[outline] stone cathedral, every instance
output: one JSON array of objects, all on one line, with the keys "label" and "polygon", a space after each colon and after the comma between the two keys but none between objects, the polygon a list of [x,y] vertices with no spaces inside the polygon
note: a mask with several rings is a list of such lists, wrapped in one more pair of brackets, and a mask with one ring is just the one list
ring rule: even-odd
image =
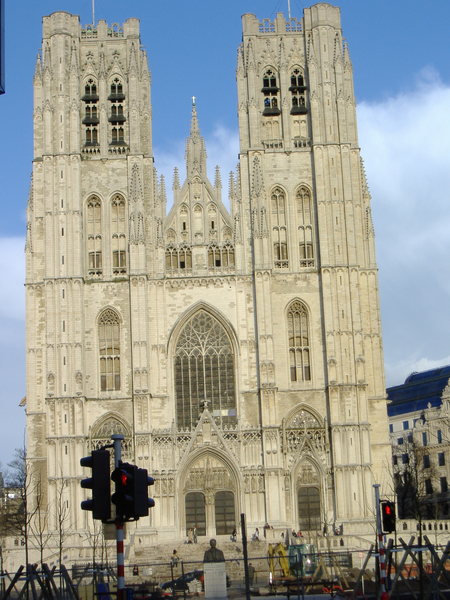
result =
[{"label": "stone cathedral", "polygon": [[369,193],[358,144],[351,61],[342,36],[339,9],[324,2],[305,9],[302,19],[261,19],[245,13],[237,64],[239,165],[229,176],[229,202],[224,202],[219,169],[213,183],[207,176],[207,154],[194,99],[186,147],[186,173],[173,172],[173,197],[167,198],[164,180],[157,172],[152,151],[150,73],[136,18],[111,27],[104,21],[83,28],[77,16],[60,11],[43,18],[43,40],[34,75],[34,155],[26,240],[27,340],[27,449],[30,472],[40,492],[38,508],[49,516],[45,526],[56,535],[61,502],[68,511],[67,527],[75,557],[87,557],[81,536],[92,527],[92,515],[79,509],[87,495],[79,481],[88,474],[80,466],[80,458],[109,442],[112,433],[124,434],[123,459],[149,470],[156,483],[149,491],[157,503],[150,515],[128,528],[128,537],[143,548],[165,541],[182,540],[194,525],[199,536],[229,536],[244,512],[249,530],[269,523],[275,530],[300,529],[311,540],[337,528],[350,546],[373,531],[373,482],[384,484],[390,455],[388,435],[376,263]]}]

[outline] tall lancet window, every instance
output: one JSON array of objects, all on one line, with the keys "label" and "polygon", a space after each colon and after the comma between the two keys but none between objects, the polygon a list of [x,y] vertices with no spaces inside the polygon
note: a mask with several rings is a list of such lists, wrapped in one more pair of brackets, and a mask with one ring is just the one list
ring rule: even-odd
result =
[{"label": "tall lancet window", "polygon": [[101,391],[115,391],[120,390],[121,385],[120,374],[120,319],[117,313],[111,309],[105,309],[100,316],[98,325],[99,339],[100,379],[100,385]]},{"label": "tall lancet window", "polygon": [[235,358],[231,341],[226,331],[219,321],[204,310],[199,310],[186,324],[180,333],[175,350],[174,365],[174,377],[175,385],[177,426],[182,429],[192,429],[196,424],[205,405],[221,425],[228,425],[236,423],[235,376]]},{"label": "tall lancet window", "polygon": [[300,186],[296,194],[297,210],[299,224],[298,228],[299,234],[299,262],[300,267],[314,267],[313,225],[312,216],[312,200],[310,190],[305,186]]},{"label": "tall lancet window", "polygon": [[298,300],[292,303],[289,308],[287,317],[288,321],[288,336],[289,350],[290,372],[290,379],[292,382],[303,381],[311,380],[310,363],[309,328],[307,308]]},{"label": "tall lancet window", "polygon": [[284,192],[280,187],[275,187],[271,195],[272,217],[273,251],[274,255],[274,266],[280,268],[286,268],[289,266],[288,257],[287,234],[286,219],[286,198]]},{"label": "tall lancet window", "polygon": [[100,199],[94,195],[87,201],[87,230],[88,274],[93,277],[100,277],[102,274],[102,207]]},{"label": "tall lancet window", "polygon": [[112,270],[114,275],[126,274],[127,261],[126,234],[125,199],[120,195],[115,195],[111,202],[111,224],[112,246]]}]

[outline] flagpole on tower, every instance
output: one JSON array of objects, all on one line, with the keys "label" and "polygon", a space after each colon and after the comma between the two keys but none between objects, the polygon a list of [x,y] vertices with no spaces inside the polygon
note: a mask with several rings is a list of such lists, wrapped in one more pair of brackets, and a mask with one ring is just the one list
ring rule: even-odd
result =
[{"label": "flagpole on tower", "polygon": [[291,18],[291,9],[290,0],[288,0],[288,17],[290,21]]},{"label": "flagpole on tower", "polygon": [[92,24],[95,25],[95,0],[92,0]]}]

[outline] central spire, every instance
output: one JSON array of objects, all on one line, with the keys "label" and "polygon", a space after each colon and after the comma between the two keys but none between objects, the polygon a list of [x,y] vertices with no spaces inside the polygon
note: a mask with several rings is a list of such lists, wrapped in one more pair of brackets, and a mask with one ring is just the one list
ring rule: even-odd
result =
[{"label": "central spire", "polygon": [[203,179],[206,175],[206,152],[204,140],[200,133],[196,107],[196,99],[194,95],[192,98],[192,109],[190,134],[186,142],[186,158],[187,178],[190,179],[197,175]]}]

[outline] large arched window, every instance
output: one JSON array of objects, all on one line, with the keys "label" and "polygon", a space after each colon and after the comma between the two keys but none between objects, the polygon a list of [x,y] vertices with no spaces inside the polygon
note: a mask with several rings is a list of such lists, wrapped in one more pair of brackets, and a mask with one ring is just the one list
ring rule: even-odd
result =
[{"label": "large arched window", "polygon": [[174,374],[176,401],[177,421],[178,427],[191,429],[195,426],[206,402],[208,408],[213,416],[217,418],[222,425],[236,423],[235,377],[234,372],[234,354],[230,338],[224,328],[217,319],[204,310],[199,310],[187,323],[181,331],[176,345],[174,363]]},{"label": "large arched window", "polygon": [[289,350],[290,372],[290,380],[293,382],[311,380],[310,364],[309,331],[308,316],[306,308],[300,301],[294,301],[290,306],[288,310],[288,336]]},{"label": "large arched window", "polygon": [[272,230],[273,238],[274,260],[274,266],[284,268],[288,267],[288,253],[287,238],[286,215],[286,199],[284,191],[279,187],[275,187],[271,195],[272,217]]},{"label": "large arched window", "polygon": [[312,203],[311,192],[306,186],[302,185],[298,189],[296,194],[297,210],[299,225],[298,229],[299,233],[299,262],[300,267],[314,267],[314,261],[313,233],[312,224]]},{"label": "large arched window", "polygon": [[100,385],[101,391],[115,391],[120,390],[121,383],[120,378],[120,319],[117,313],[111,309],[105,309],[100,316],[98,325],[99,337],[100,371]]},{"label": "large arched window", "polygon": [[87,232],[88,272],[90,276],[97,277],[101,276],[102,272],[102,208],[100,199],[94,195],[88,200],[87,207]]}]

